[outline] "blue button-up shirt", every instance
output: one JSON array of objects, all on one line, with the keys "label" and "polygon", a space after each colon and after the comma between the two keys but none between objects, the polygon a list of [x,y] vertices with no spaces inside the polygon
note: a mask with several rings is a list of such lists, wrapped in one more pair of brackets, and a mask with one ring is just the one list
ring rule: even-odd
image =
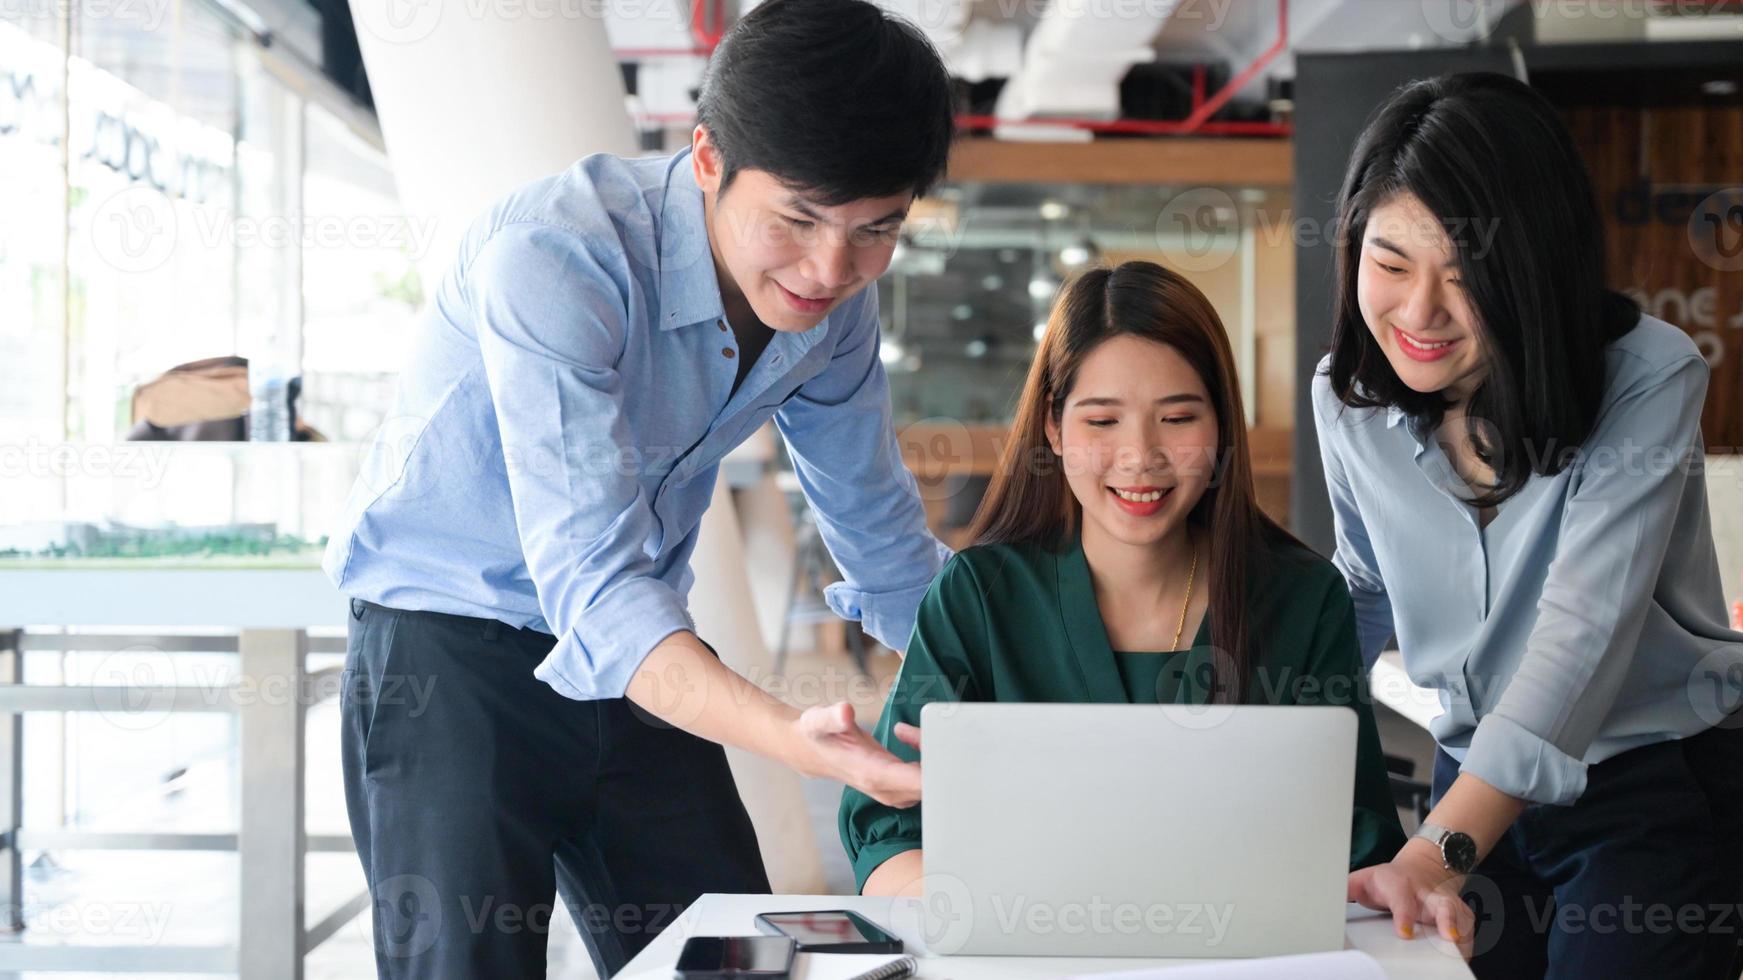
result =
[{"label": "blue button-up shirt", "polygon": [[687,150],[674,157],[628,160],[597,154],[505,197],[471,226],[422,323],[390,419],[375,440],[325,555],[324,570],[343,593],[394,608],[464,614],[551,633],[557,642],[534,675],[576,700],[621,696],[639,663],[665,636],[693,627],[685,601],[693,579],[689,563],[722,456],[773,417],[790,450],[801,486],[845,580],[827,589],[829,606],[893,648],[905,648],[920,599],[949,552],[927,531],[917,489],[897,450],[879,344],[876,290],[867,287],[806,333],[776,333],[736,393],[737,343],[725,317],[703,213]]},{"label": "blue button-up shirt", "polygon": [[1572,804],[1584,792],[1587,766],[1639,746],[1687,736],[1711,727],[1739,703],[1743,664],[1743,635],[1727,629],[1717,561],[1708,516],[1699,425],[1709,369],[1687,334],[1659,320],[1646,318],[1608,348],[1606,391],[1595,428],[1574,465],[1552,477],[1535,476],[1482,528],[1465,487],[1432,433],[1420,432],[1402,411],[1345,408],[1332,393],[1323,360],[1312,383],[1317,429],[1337,529],[1334,561],[1346,576],[1356,607],[1364,655],[1370,666],[1394,632],[1411,680],[1438,691],[1445,711],[1430,726],[1439,744],[1477,777],[1511,795],[1538,803]]}]

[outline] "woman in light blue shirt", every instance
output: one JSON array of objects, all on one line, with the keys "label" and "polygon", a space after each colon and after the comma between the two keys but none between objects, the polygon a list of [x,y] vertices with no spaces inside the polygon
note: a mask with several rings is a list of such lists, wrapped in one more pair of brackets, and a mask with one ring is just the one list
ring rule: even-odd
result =
[{"label": "woman in light blue shirt", "polygon": [[1351,873],[1350,899],[1392,911],[1404,936],[1422,921],[1462,947],[1478,976],[1736,976],[1743,858],[1743,699],[1743,635],[1727,630],[1704,488],[1700,426],[1709,368],[1689,337],[1605,288],[1602,230],[1586,170],[1554,108],[1524,84],[1500,75],[1454,75],[1403,87],[1379,111],[1355,147],[1340,197],[1337,304],[1331,352],[1312,379],[1315,420],[1336,523],[1336,562],[1350,585],[1367,662],[1395,635],[1413,681],[1438,691],[1445,711],[1431,726],[1439,746],[1429,820],[1390,863]]}]

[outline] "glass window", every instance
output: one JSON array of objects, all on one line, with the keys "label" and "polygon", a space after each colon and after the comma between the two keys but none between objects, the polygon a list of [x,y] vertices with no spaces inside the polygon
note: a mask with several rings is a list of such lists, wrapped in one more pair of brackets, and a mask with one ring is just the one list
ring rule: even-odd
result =
[{"label": "glass window", "polygon": [[236,81],[233,63],[234,36],[213,14],[190,4],[163,30],[138,18],[79,16],[69,67],[70,171],[68,348],[70,352],[66,436],[76,441],[114,441],[131,428],[130,395],[134,386],[179,363],[235,351],[235,260],[229,225],[235,206],[233,187]]},{"label": "glass window", "polygon": [[306,160],[302,186],[306,245],[303,249],[303,391],[300,418],[331,440],[367,440],[391,412],[395,385],[424,296],[416,264],[429,248],[434,225],[402,214],[385,155],[324,108],[312,104],[307,107]]},{"label": "glass window", "polygon": [[0,214],[7,216],[0,224],[0,443],[20,446],[59,438],[61,394],[64,212],[65,186],[61,165],[63,85],[59,25],[53,16],[29,16],[27,10],[9,11],[0,22]]}]

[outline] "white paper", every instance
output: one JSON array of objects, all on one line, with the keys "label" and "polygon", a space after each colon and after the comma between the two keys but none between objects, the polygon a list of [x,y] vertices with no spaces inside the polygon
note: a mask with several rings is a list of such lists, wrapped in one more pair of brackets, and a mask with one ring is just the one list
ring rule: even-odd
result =
[{"label": "white paper", "polygon": [[1385,973],[1373,957],[1358,950],[1246,959],[1234,959],[1205,964],[1190,964],[1174,967],[1079,975],[1068,980],[1284,980],[1385,980]]},{"label": "white paper", "polygon": [[857,954],[801,952],[797,955],[791,977],[795,980],[852,980],[870,971],[903,958],[901,954]]}]

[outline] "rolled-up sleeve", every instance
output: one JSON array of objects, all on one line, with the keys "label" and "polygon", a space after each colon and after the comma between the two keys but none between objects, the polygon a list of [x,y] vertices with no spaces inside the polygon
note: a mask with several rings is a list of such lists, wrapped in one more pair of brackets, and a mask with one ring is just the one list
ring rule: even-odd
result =
[{"label": "rolled-up sleeve", "polygon": [[803,492],[814,513],[822,538],[845,579],[826,588],[825,600],[840,617],[862,622],[866,630],[888,647],[902,651],[910,635],[921,598],[951,552],[929,532],[914,478],[903,462],[892,426],[888,382],[879,355],[879,333],[875,290],[868,288],[855,300],[858,313],[846,318],[846,334],[823,371],[807,382],[781,407],[775,421],[787,444]]},{"label": "rolled-up sleeve", "polygon": [[584,701],[620,697],[641,660],[666,636],[692,627],[682,596],[658,578],[643,545],[655,531],[651,506],[621,448],[635,444],[623,411],[623,380],[615,369],[626,343],[627,318],[621,294],[576,233],[528,222],[500,229],[482,248],[467,272],[468,296],[476,317],[479,348],[499,432],[519,539],[543,615],[558,640],[534,675],[563,695]]},{"label": "rolled-up sleeve", "polygon": [[1541,592],[1536,619],[1520,661],[1495,707],[1478,722],[1461,768],[1510,795],[1537,803],[1572,804],[1584,793],[1587,766],[1582,760],[1614,703],[1634,656],[1651,654],[1636,648],[1658,581],[1685,484],[1702,451],[1699,424],[1709,371],[1701,357],[1692,355],[1640,381],[1611,404],[1581,452],[1556,551]]},{"label": "rolled-up sleeve", "polygon": [[1335,548],[1331,561],[1343,573],[1354,605],[1362,662],[1370,670],[1395,631],[1393,612],[1369,536],[1339,451],[1338,412],[1342,408],[1330,386],[1327,361],[1322,361],[1313,378],[1312,391],[1317,438],[1334,520]]}]

